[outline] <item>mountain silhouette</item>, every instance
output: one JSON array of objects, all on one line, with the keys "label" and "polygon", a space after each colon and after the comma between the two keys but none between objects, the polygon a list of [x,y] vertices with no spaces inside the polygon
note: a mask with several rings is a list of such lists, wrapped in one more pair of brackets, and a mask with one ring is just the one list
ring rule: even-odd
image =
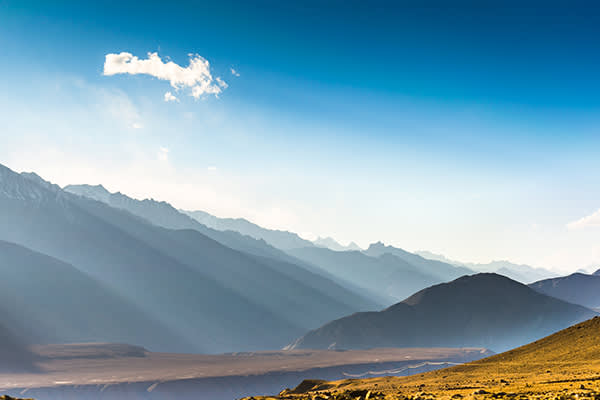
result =
[{"label": "mountain silhouette", "polygon": [[0,240],[12,242],[71,264],[140,308],[145,313],[183,338],[178,344],[166,339],[161,345],[148,348],[155,351],[181,351],[181,343],[192,343],[184,351],[212,353],[276,348],[285,345],[294,337],[329,320],[360,309],[370,309],[372,304],[335,283],[296,265],[231,249],[193,229],[177,230],[163,228],[129,212],[86,197],[75,195],[29,175],[20,175],[0,165]]},{"label": "mountain silhouette", "polygon": [[591,275],[579,273],[575,273],[568,276],[542,280],[529,285],[533,289],[541,293],[572,303],[595,309],[600,308],[600,275]]},{"label": "mountain silhouette", "polygon": [[541,294],[522,284],[497,274],[477,274],[462,277],[451,282],[430,287],[380,312],[367,312],[357,313],[329,323],[318,329],[312,331],[296,341],[290,348],[314,348],[361,349],[377,347],[485,347],[498,352],[519,346],[596,315],[592,310]]}]

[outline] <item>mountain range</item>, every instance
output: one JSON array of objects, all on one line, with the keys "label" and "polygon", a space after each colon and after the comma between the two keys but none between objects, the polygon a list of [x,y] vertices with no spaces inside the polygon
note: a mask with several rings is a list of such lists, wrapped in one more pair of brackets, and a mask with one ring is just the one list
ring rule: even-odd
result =
[{"label": "mountain range", "polygon": [[[63,189],[67,192],[98,201],[119,209],[125,210],[158,226],[171,229],[193,229],[208,237],[213,239],[226,246],[236,250],[255,255],[274,258],[289,261],[295,261],[282,251],[274,247],[261,238],[257,238],[232,229],[216,229],[197,221],[196,218],[179,211],[168,203],[151,199],[137,200],[120,193],[110,193],[101,185],[68,185]],[[228,220],[210,216],[220,222]],[[223,228],[227,225],[221,224],[211,224]],[[267,230],[254,225],[257,230]],[[198,216],[199,211],[192,214]],[[313,244],[306,241],[307,246]],[[240,222],[239,226],[246,226]],[[211,221],[210,217],[205,219]]]},{"label": "mountain range", "polygon": [[[130,212],[92,199],[67,192],[33,174],[18,174],[1,165],[0,173],[0,240],[14,243],[69,264],[112,291],[177,335],[179,341],[165,335],[164,340],[148,347],[153,350],[199,352],[211,353],[276,348],[288,343],[293,337],[330,320],[358,310],[372,309],[378,305],[326,278],[295,264],[232,249],[194,229],[166,229]],[[141,338],[134,343],[144,343]]]},{"label": "mountain range", "polygon": [[[96,200],[115,208],[125,210],[158,226],[171,229],[197,231],[228,247],[260,257],[261,261],[275,267],[279,272],[290,274],[292,278],[308,283],[319,288],[339,300],[361,308],[372,308],[382,304],[370,298],[366,298],[354,291],[340,290],[337,284],[331,285],[335,278],[318,266],[309,264],[267,243],[262,239],[257,239],[232,230],[225,231],[209,228],[189,216],[178,211],[168,203],[156,201],[151,199],[137,200],[120,193],[109,193],[103,186],[77,185],[65,186],[65,190],[85,198]],[[265,231],[269,230],[256,226],[256,228]],[[212,218],[216,219],[211,214],[203,213]],[[277,265],[276,261],[280,261],[282,265]],[[227,219],[217,219],[225,222]],[[353,288],[351,284],[346,287]]]},{"label": "mountain range", "polygon": [[302,247],[312,246],[313,243],[300,237],[297,234],[287,231],[266,229],[247,220],[242,218],[219,218],[203,211],[198,210],[194,211],[179,210],[183,213],[186,214],[207,227],[220,231],[234,231],[251,237],[258,240],[263,240],[275,247],[284,250]]},{"label": "mountain range", "polygon": [[449,283],[440,284],[423,290],[401,302],[379,312],[361,312],[331,322],[305,335],[292,344],[289,348],[338,349],[362,349],[378,347],[484,347],[496,351],[501,351],[522,345],[597,315],[590,309],[538,293],[525,285],[500,275],[487,273],[461,277]]},{"label": "mountain range", "polygon": [[363,292],[372,297],[379,296],[378,300],[387,305],[392,304],[423,288],[445,281],[443,277],[422,272],[419,268],[394,255],[386,253],[376,257],[372,257],[360,251],[334,251],[327,248],[308,247],[304,248],[289,250],[290,254],[304,261],[320,267],[335,277],[337,281],[358,286]]},{"label": "mountain range", "polygon": [[[193,211],[179,210],[183,213],[190,216],[203,225],[219,231],[234,231],[251,237],[258,240],[263,240],[273,246],[284,251],[294,249],[314,246],[327,248],[337,251],[343,251],[362,250],[356,243],[352,242],[345,247],[330,237],[319,237],[312,242],[301,238],[298,234],[287,231],[267,229],[242,218],[219,218],[204,211],[198,210]],[[65,189],[69,190],[69,186]]]},{"label": "mountain range", "polygon": [[463,275],[473,274],[472,270],[463,266],[458,266],[434,260],[430,260],[409,252],[402,249],[387,245],[381,242],[377,242],[370,245],[364,253],[370,256],[379,257],[386,254],[390,254],[397,257],[414,266],[424,273],[437,277],[442,281],[446,281],[454,279]]},{"label": "mountain range", "polygon": [[[151,199],[137,200],[120,193],[110,193],[101,185],[67,185],[64,190],[82,197],[99,201],[115,208],[124,210],[158,226],[170,229],[181,230],[192,229],[232,249],[259,257],[265,262],[273,265],[273,260],[280,261],[287,265],[295,265],[302,268],[279,268],[280,272],[296,274],[293,278],[308,282],[312,285],[317,286],[337,299],[344,301],[363,309],[373,309],[385,303],[379,296],[370,296],[364,299],[365,293],[359,294],[351,283],[344,285],[347,290],[339,291],[337,285],[328,285],[337,279],[319,266],[307,263],[268,243],[264,240],[262,235],[279,238],[278,242],[284,239],[290,244],[297,237],[296,244],[314,247],[311,242],[302,240],[293,233],[268,230],[245,220],[235,219],[222,219],[201,211],[189,212],[179,211],[166,202]],[[245,227],[256,236],[245,234],[225,228]],[[214,228],[203,225],[199,220],[209,222]]]},{"label": "mountain range", "polygon": [[[293,233],[266,229],[243,219],[218,218],[204,212],[183,212],[164,202],[151,199],[138,200],[121,193],[111,193],[100,185],[71,185],[62,189],[33,173],[16,173],[0,164],[0,296],[2,319],[7,338],[17,337],[25,343],[63,343],[89,341],[129,342],[157,351],[216,353],[281,348],[300,336],[291,348],[366,348],[382,346],[477,346],[501,350],[551,332],[595,314],[590,308],[597,308],[598,276],[578,274],[526,286],[496,274],[473,274],[476,264],[456,264],[427,258],[377,241],[362,251],[356,245],[342,246],[330,238],[309,242]],[[484,267],[501,271],[511,267],[523,274],[521,281],[541,271],[499,262]]]},{"label": "mountain range", "polygon": [[452,265],[465,267],[477,272],[496,273],[503,275],[520,282],[526,284],[545,279],[556,277],[556,273],[544,268],[534,267],[523,264],[516,264],[506,260],[494,261],[487,263],[468,263],[451,260],[444,256],[427,251],[418,251],[415,253],[427,259],[440,261]]},{"label": "mountain range", "polygon": [[[469,269],[426,259],[403,250],[377,243],[372,245],[365,252],[345,250],[338,250],[343,247],[329,237],[319,244],[303,241],[294,233],[268,230],[245,220],[218,218],[202,211],[188,212],[180,212],[168,203],[156,201],[151,199],[137,200],[120,193],[110,193],[102,185],[70,185],[65,187],[65,191],[87,198],[97,200],[115,208],[125,210],[158,226],[173,229],[193,229],[231,248],[268,259],[296,265],[313,273],[320,278],[325,278],[338,283],[353,293],[358,293],[369,300],[371,304],[361,304],[362,309],[375,309],[380,305],[390,305],[427,286],[453,279],[462,275],[472,273]],[[270,238],[275,238],[272,243],[280,243],[285,240],[285,248],[278,248],[266,242]],[[345,297],[348,293],[332,292],[335,298],[350,301]],[[241,228],[242,233],[227,229]],[[204,222],[210,224],[211,228],[204,226]],[[305,276],[297,278],[304,280],[309,278]],[[387,287],[381,288],[383,281]],[[295,245],[303,247],[291,248]],[[331,247],[339,249],[331,251]]]}]

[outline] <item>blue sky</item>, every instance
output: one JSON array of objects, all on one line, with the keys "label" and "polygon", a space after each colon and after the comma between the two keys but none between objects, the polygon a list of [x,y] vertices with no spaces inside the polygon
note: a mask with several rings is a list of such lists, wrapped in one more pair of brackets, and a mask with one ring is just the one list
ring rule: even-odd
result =
[{"label": "blue sky", "polygon": [[[166,200],[181,208],[206,210],[220,216],[245,217],[269,227],[296,231],[307,237],[328,236],[365,245],[378,239],[411,250],[425,249],[466,261],[503,259],[570,270],[600,263],[600,189],[599,136],[600,108],[600,10],[591,2],[571,2],[568,7],[556,2],[504,2],[501,8],[474,2],[429,2],[426,8],[419,2],[181,2],[169,5],[159,2],[57,2],[0,1],[1,99],[0,161],[17,170],[32,170],[57,183],[99,183],[134,196]],[[103,74],[106,56],[125,52],[144,60],[151,52],[186,69],[193,54],[208,60],[214,86],[218,75],[227,85],[218,95],[191,96],[192,86],[172,87],[169,82],[146,74]],[[179,101],[165,102],[166,91]]]}]

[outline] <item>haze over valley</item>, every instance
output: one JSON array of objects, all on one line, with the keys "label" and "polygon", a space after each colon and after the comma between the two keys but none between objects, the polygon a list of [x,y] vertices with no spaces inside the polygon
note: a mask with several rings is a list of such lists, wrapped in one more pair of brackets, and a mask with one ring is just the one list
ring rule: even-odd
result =
[{"label": "haze over valley", "polygon": [[0,4],[0,276],[0,400],[600,400],[600,165],[598,161],[600,114],[600,7],[590,2],[449,2],[206,0],[181,2],[0,0]]}]

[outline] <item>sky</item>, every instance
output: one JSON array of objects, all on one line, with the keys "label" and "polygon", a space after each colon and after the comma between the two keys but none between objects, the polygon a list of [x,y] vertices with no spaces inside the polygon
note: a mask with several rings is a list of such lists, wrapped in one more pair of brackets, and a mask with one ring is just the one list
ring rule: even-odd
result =
[{"label": "sky", "polygon": [[331,236],[343,243],[354,241],[363,247],[377,240],[409,250],[426,250],[466,262],[505,260],[568,271],[600,265],[600,40],[600,9],[591,2],[465,2],[371,1],[308,1],[128,2],[41,2],[0,0],[0,163],[18,171],[33,171],[58,185],[92,183],[139,198],[165,200],[182,209],[200,209],[221,217],[243,217],[266,227],[294,231],[304,237]]}]

